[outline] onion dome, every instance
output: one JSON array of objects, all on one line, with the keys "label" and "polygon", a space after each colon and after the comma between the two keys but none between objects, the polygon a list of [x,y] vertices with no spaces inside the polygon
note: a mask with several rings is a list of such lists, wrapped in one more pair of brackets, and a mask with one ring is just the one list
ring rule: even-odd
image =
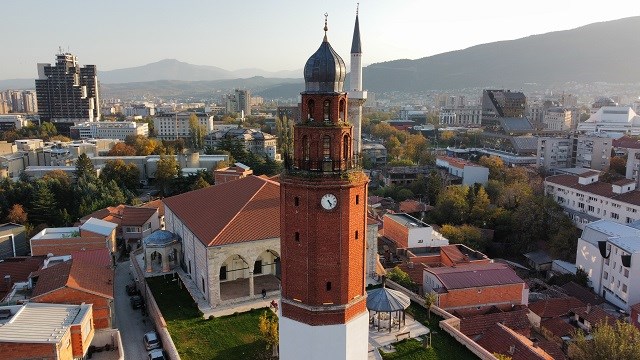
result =
[{"label": "onion dome", "polygon": [[326,33],[328,30],[326,17],[325,13],[325,28],[324,26],[325,35],[322,43],[319,48],[307,61],[304,68],[305,88],[305,92],[342,92],[346,73],[346,67],[344,61],[335,51],[328,42]]}]

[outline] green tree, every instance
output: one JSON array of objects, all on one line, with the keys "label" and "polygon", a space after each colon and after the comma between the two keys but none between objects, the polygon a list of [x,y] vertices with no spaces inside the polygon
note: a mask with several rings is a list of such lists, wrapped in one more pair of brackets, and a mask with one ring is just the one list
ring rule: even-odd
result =
[{"label": "green tree", "polygon": [[31,208],[29,212],[31,222],[35,225],[45,224],[50,225],[54,225],[56,216],[57,204],[54,195],[44,181],[41,180],[36,183],[36,191],[33,199],[31,203]]},{"label": "green tree", "polygon": [[416,289],[417,285],[411,279],[408,274],[401,269],[397,266],[387,272],[386,276],[389,280],[393,281],[406,288],[410,290]]},{"label": "green tree", "polygon": [[204,188],[211,186],[211,184],[207,182],[204,178],[199,176],[196,181],[195,181],[191,187],[191,190],[196,190]]},{"label": "green tree", "polygon": [[267,349],[276,349],[278,345],[279,339],[279,334],[278,321],[277,317],[267,313],[267,311],[263,311],[265,312],[259,317],[259,330],[262,336],[265,340],[267,345]]},{"label": "green tree", "polygon": [[591,334],[591,338],[587,337],[582,331],[578,331],[574,341],[569,350],[572,359],[583,360],[599,360],[603,359],[618,360],[640,360],[640,346],[637,345],[640,341],[640,331],[633,325],[629,323],[621,321],[617,321],[614,326],[603,323],[597,325]]},{"label": "green tree", "polygon": [[161,155],[159,160],[157,164],[157,169],[155,174],[157,183],[162,194],[165,195],[169,185],[173,179],[177,177],[179,173],[180,169],[175,157],[173,156],[167,156]]},{"label": "green tree", "polygon": [[610,162],[610,166],[609,170],[614,172],[617,174],[624,176],[626,175],[626,159],[623,157],[614,156],[616,157],[611,157]]},{"label": "green tree", "polygon": [[76,179],[83,177],[91,178],[95,178],[95,169],[93,164],[86,154],[82,153],[76,161],[76,166],[75,175]]},{"label": "green tree", "polygon": [[436,303],[438,299],[437,294],[434,292],[429,292],[424,295],[424,302],[425,306],[427,309],[429,320],[431,317],[431,307],[436,304]]},{"label": "green tree", "polygon": [[465,223],[469,215],[469,206],[467,202],[467,194],[470,189],[466,186],[447,186],[439,195],[434,210],[438,223],[450,223],[456,225]]},{"label": "green tree", "polygon": [[50,122],[43,122],[40,126],[38,130],[40,134],[40,136],[47,139],[53,136],[57,135],[57,130],[54,124]]},{"label": "green tree", "polygon": [[438,198],[440,193],[444,187],[443,180],[440,174],[437,170],[432,170],[427,178],[427,197],[430,204],[436,204]]},{"label": "green tree", "polygon": [[384,144],[387,150],[388,155],[393,159],[398,159],[402,156],[403,150],[402,145],[400,141],[395,135],[391,135]]},{"label": "green tree", "polygon": [[470,216],[471,221],[478,226],[485,226],[487,221],[491,218],[490,200],[488,195],[484,188],[485,187],[480,187],[474,197],[474,201],[471,205]]},{"label": "green tree", "polygon": [[189,118],[190,143],[192,149],[198,150],[204,148],[204,137],[206,134],[206,130],[199,122],[197,115],[192,113]]},{"label": "green tree", "polygon": [[278,152],[281,153],[285,161],[290,161],[287,159],[292,159],[293,155],[294,143],[294,122],[290,120],[285,116],[281,118],[276,118],[276,126],[277,144]]},{"label": "green tree", "polygon": [[480,165],[489,168],[489,178],[493,180],[504,180],[506,176],[505,173],[505,167],[504,163],[500,157],[494,156],[483,156],[478,161]]},{"label": "green tree", "polygon": [[108,160],[105,165],[101,173],[100,177],[106,184],[113,180],[122,190],[134,191],[138,188],[140,172],[139,171],[135,164],[126,164],[122,159],[118,159],[114,160]]}]

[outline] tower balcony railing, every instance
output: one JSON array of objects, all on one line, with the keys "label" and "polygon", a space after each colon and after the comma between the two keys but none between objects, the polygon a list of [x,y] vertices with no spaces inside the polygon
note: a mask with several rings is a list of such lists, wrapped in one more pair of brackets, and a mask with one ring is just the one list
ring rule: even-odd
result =
[{"label": "tower balcony railing", "polygon": [[286,161],[286,173],[293,175],[332,176],[345,174],[345,173],[353,171],[358,171],[362,169],[362,159],[359,155],[349,159],[325,159],[321,160],[293,159]]}]

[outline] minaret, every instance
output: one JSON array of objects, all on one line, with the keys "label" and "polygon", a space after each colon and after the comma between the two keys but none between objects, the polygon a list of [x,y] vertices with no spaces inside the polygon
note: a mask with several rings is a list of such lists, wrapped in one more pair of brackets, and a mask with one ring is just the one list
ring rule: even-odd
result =
[{"label": "minaret", "polygon": [[367,96],[367,92],[362,90],[362,55],[359,26],[359,4],[358,2],[351,51],[350,76],[350,85],[348,93],[350,102],[349,111],[351,122],[354,128],[354,152],[361,156],[362,133],[361,135],[362,113],[362,108]]},{"label": "minaret", "polygon": [[325,37],[319,48],[308,60],[304,68],[305,91],[301,93],[301,120],[294,125],[294,147],[293,158],[280,177],[281,281],[281,314],[279,318],[280,360],[366,360],[368,355],[368,312],[366,306],[365,276],[367,179],[353,150],[353,127],[348,121],[347,93],[342,90],[347,71],[344,62],[327,41],[327,28],[325,19]]}]

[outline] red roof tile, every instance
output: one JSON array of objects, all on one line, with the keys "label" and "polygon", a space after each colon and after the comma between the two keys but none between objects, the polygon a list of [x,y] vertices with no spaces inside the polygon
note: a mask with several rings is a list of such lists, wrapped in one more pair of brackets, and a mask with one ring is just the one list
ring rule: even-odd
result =
[{"label": "red roof tile", "polygon": [[567,317],[554,317],[556,318],[551,318],[541,321],[540,326],[544,329],[550,332],[555,336],[559,338],[565,336],[569,336],[573,335],[577,328],[570,324],[569,323]]},{"label": "red roof tile", "polygon": [[[0,262],[0,301],[6,297],[11,290],[15,282],[24,282],[28,280],[31,273],[39,270],[43,265],[45,257],[41,256],[31,257],[17,257],[4,259],[4,261]],[[5,275],[9,275],[11,280],[9,283],[5,282]]]},{"label": "red roof tile", "polygon": [[75,251],[71,253],[72,259],[77,262],[84,262],[93,264],[104,267],[109,267],[113,266],[112,262],[112,258],[110,253],[108,249],[105,248],[101,249],[90,250],[80,251]]},{"label": "red roof tile", "polygon": [[279,183],[253,175],[238,180],[208,187],[164,199],[165,204],[193,233],[205,246],[217,246],[248,241],[280,237],[280,192]]},{"label": "red roof tile", "polygon": [[573,308],[584,306],[585,304],[573,297],[568,297],[564,298],[554,298],[537,301],[529,305],[529,309],[543,319],[557,317],[567,314]]},{"label": "red roof tile", "polygon": [[522,308],[518,310],[503,312],[499,312],[463,318],[460,320],[460,331],[469,337],[473,337],[482,334],[492,326],[498,323],[504,324],[511,329],[519,332],[524,335],[528,335],[530,331],[531,325],[527,316],[528,312],[528,308]]},{"label": "red roof tile", "polygon": [[548,354],[555,360],[566,360],[567,358],[562,349],[558,344],[552,341],[548,340],[538,340],[538,346],[542,349]]},{"label": "red roof tile", "polygon": [[157,209],[160,217],[165,215],[164,214],[164,204],[162,200],[158,199],[146,203],[141,205],[141,207],[148,208],[152,208]]},{"label": "red roof tile", "polygon": [[443,285],[444,290],[491,286],[522,283],[524,282],[511,268],[503,264],[497,263],[478,263],[476,264],[471,264],[455,267],[444,267],[428,268],[424,270],[435,275]]},{"label": "red roof tile", "polygon": [[109,207],[97,211],[80,219],[83,223],[91,217],[126,226],[143,226],[158,210],[158,208],[150,207],[138,207],[123,205],[117,205],[119,206]]},{"label": "red roof tile", "polygon": [[31,276],[38,277],[35,287],[34,286],[32,297],[36,298],[40,296],[62,288],[67,287],[91,293],[113,299],[113,284],[114,272],[110,266],[105,266],[83,261],[81,257],[81,261],[76,261],[72,260],[51,266],[36,272]]},{"label": "red roof tile", "polygon": [[571,310],[571,313],[575,314],[582,318],[586,320],[593,326],[597,326],[603,323],[607,323],[609,325],[614,325],[617,319],[613,316],[608,313],[601,308],[597,306],[585,306],[577,308]]},{"label": "red roof tile", "polygon": [[586,304],[597,305],[604,303],[605,299],[600,296],[589,289],[582,286],[572,281],[561,286],[561,291],[568,295],[576,298]]},{"label": "red roof tile", "polygon": [[546,178],[545,181],[555,184],[572,188],[577,190],[594,194],[605,197],[622,202],[640,206],[640,190],[635,190],[620,194],[614,193],[611,184],[600,182],[596,182],[585,185],[579,184],[578,181],[579,177],[574,175],[554,175]]},{"label": "red roof tile", "polygon": [[613,139],[612,144],[614,148],[640,149],[640,142],[638,139],[634,139],[626,135],[618,139]]},{"label": "red roof tile", "polygon": [[492,353],[497,353],[509,356],[513,360],[555,360],[549,354],[539,347],[535,347],[532,341],[510,329],[504,325],[498,323],[489,328],[477,342],[481,346],[488,351]]}]

